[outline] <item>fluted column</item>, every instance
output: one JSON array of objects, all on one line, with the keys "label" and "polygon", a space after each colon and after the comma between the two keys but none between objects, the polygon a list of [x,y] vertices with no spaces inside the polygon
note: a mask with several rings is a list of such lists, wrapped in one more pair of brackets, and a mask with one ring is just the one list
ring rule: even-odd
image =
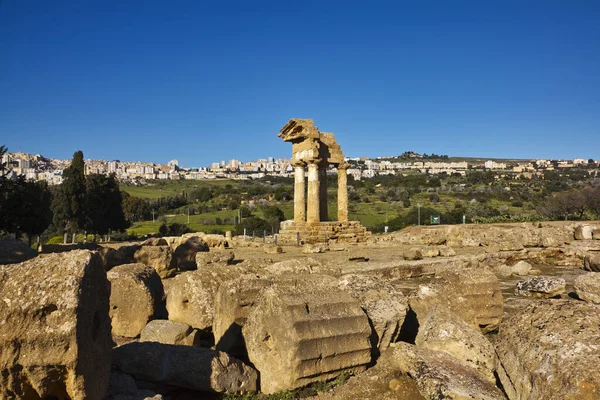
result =
[{"label": "fluted column", "polygon": [[320,222],[320,188],[318,167],[318,163],[308,163],[308,185],[307,208],[307,223],[316,223]]},{"label": "fluted column", "polygon": [[294,201],[294,223],[304,223],[306,220],[306,208],[305,185],[305,166],[301,164],[294,165],[295,170]]},{"label": "fluted column", "polygon": [[319,198],[320,206],[320,221],[328,221],[328,202],[327,183],[328,185],[327,176],[327,166],[320,166],[318,172],[319,170],[320,194]]},{"label": "fluted column", "polygon": [[344,164],[338,166],[338,222],[344,222],[348,221],[348,200],[347,177],[347,169],[348,165]]}]

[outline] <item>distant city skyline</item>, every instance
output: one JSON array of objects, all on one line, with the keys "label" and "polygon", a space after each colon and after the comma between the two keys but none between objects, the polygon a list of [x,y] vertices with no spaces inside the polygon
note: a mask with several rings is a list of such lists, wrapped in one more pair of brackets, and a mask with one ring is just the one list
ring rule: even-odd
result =
[{"label": "distant city skyline", "polygon": [[166,163],[174,158],[187,167],[199,167],[228,159],[251,160],[262,157],[288,158],[292,149],[275,136],[290,117],[312,118],[321,131],[334,133],[347,157],[396,155],[408,150],[462,157],[532,159],[600,158],[600,2],[579,0],[571,1],[491,2],[469,1],[416,3],[394,2],[304,2],[300,4],[264,1],[213,3],[182,1],[110,2],[7,0],[0,3],[0,143],[13,152],[39,153],[52,158],[69,159],[76,150],[82,150],[86,158]]}]

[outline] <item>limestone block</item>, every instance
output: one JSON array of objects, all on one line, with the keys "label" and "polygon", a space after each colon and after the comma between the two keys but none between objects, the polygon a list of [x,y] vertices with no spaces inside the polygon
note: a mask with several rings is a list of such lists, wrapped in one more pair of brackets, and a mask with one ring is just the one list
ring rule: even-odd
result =
[{"label": "limestone block", "polygon": [[593,225],[582,224],[582,225],[575,226],[574,232],[574,236],[576,240],[592,240],[593,238],[593,232],[597,227]]},{"label": "limestone block", "polygon": [[231,251],[210,251],[208,252],[198,252],[196,255],[196,260],[197,268],[200,269],[208,265],[212,265],[213,264],[221,266],[226,266],[231,264],[235,258],[235,254]]},{"label": "limestone block", "polygon": [[184,238],[196,237],[200,237],[209,248],[214,249],[225,249],[231,247],[230,242],[224,235],[216,234],[194,233],[189,233],[182,236]]},{"label": "limestone block", "polygon": [[434,280],[430,284],[420,285],[415,295],[411,296],[409,303],[419,319],[426,316],[430,308],[436,304],[443,304],[472,326],[482,329],[483,334],[497,329],[503,316],[503,298],[499,281],[489,268],[466,268],[468,269],[443,271],[437,274]]},{"label": "limestone block", "polygon": [[447,246],[442,246],[440,247],[439,248],[439,252],[441,257],[451,257],[456,255],[456,251],[451,247]]},{"label": "limestone block", "polygon": [[417,386],[423,396],[428,399],[467,399],[490,400],[504,400],[505,396],[494,384],[480,375],[476,369],[468,367],[458,360],[444,352],[429,349],[398,341],[390,350],[393,361],[399,372],[410,375],[417,382]]},{"label": "limestone block", "polygon": [[154,269],[141,264],[125,264],[114,268],[107,273],[107,277],[111,284],[110,307],[110,315],[113,335],[128,337],[137,337],[151,319],[166,316],[166,310],[163,302],[164,292],[162,282]]},{"label": "limestone block", "polygon": [[330,287],[314,285],[317,281],[304,283],[299,281],[286,285],[281,284],[265,289],[260,302],[249,315],[243,330],[250,361],[260,370],[261,392],[268,394],[304,386],[312,382],[328,380],[335,377],[345,370],[362,371],[371,360],[371,348],[369,340],[371,331],[367,317],[358,303],[341,290]]},{"label": "limestone block", "polygon": [[169,245],[168,241],[164,238],[156,238],[152,237],[147,239],[143,242],[142,241],[142,246],[167,246]]},{"label": "limestone block", "polygon": [[596,272],[600,272],[600,254],[596,255],[597,254],[588,254],[590,255],[585,255],[584,260],[584,269],[588,271]]},{"label": "limestone block", "polygon": [[270,245],[266,245],[264,246],[263,247],[263,251],[267,254],[282,254],[283,252],[283,248],[280,246]]},{"label": "limestone block", "polygon": [[197,269],[196,259],[197,253],[207,252],[209,251],[209,247],[201,237],[194,236],[192,237],[186,237],[179,240],[173,248],[173,261],[176,267],[180,271],[188,271]]},{"label": "limestone block", "polygon": [[110,375],[108,391],[107,394],[108,398],[123,397],[129,396],[133,397],[137,394],[138,390],[135,380],[131,376],[126,374],[119,371],[112,371]]},{"label": "limestone block", "polygon": [[159,246],[143,246],[134,253],[134,261],[137,263],[141,263],[147,266],[153,267],[161,278],[168,278],[174,276],[176,273],[176,263],[173,258],[173,253],[170,246],[166,245]]},{"label": "limestone block", "polygon": [[385,351],[389,345],[397,340],[408,309],[408,300],[403,294],[400,289],[388,282],[368,275],[348,274],[343,276],[339,279],[338,288],[345,291],[358,301],[370,320],[373,328],[372,342],[375,349],[381,352]]},{"label": "limestone block", "polygon": [[405,260],[419,260],[423,258],[423,255],[420,249],[413,248],[406,251],[402,254]]},{"label": "limestone block", "polygon": [[558,296],[566,292],[566,281],[562,278],[546,276],[538,276],[517,282],[514,294],[517,296],[524,296],[538,298],[549,298]]},{"label": "limestone block", "polygon": [[592,235],[594,240],[600,240],[600,228],[596,228],[595,230],[594,228]]},{"label": "limestone block", "polygon": [[119,244],[101,245],[98,250],[98,251],[101,256],[106,272],[116,266],[133,263],[135,253],[141,246],[138,244],[125,243],[123,244]]},{"label": "limestone block", "polygon": [[117,347],[113,351],[113,364],[120,370],[140,380],[174,386],[194,390],[221,393],[239,394],[256,392],[257,386],[257,371],[225,353],[199,347],[162,344],[154,342],[133,342]]},{"label": "limestone block", "polygon": [[310,254],[325,253],[327,250],[327,245],[321,244],[305,244],[302,251],[305,254]]},{"label": "limestone block", "polygon": [[8,264],[22,262],[32,258],[36,256],[37,252],[30,247],[25,243],[23,241],[12,238],[4,238],[0,240],[0,264]]},{"label": "limestone block", "polygon": [[600,304],[600,272],[592,272],[577,276],[574,281],[574,287],[575,291],[580,299],[593,303]]},{"label": "limestone block", "polygon": [[171,279],[168,290],[166,303],[169,319],[173,321],[184,322],[195,328],[202,330],[212,326],[214,315],[214,297],[220,284],[224,281],[235,277],[235,272],[224,268],[213,268],[201,270],[185,272]]},{"label": "limestone block", "polygon": [[528,275],[532,269],[532,265],[525,261],[520,261],[511,267],[511,271],[513,275],[522,276]]},{"label": "limestone block", "polygon": [[600,306],[590,303],[570,299],[560,300],[545,300],[531,304],[517,314],[502,323],[495,344],[500,363],[497,373],[509,399],[544,399],[548,400],[577,399],[597,399],[600,392],[600,376],[597,372],[600,361],[600,319]]},{"label": "limestone block", "polygon": [[269,273],[275,275],[304,274],[319,274],[335,276],[341,275],[341,266],[327,263],[324,261],[320,261],[311,257],[305,257],[307,258],[295,259],[290,259],[278,262],[268,266],[264,269]]},{"label": "limestone block", "polygon": [[249,314],[254,308],[261,297],[261,290],[274,284],[273,279],[257,277],[256,275],[244,275],[236,279],[225,282],[218,289],[214,299],[214,312],[213,333],[217,350],[223,351],[236,357],[245,358],[247,355],[245,340],[242,333],[242,329],[246,322]]},{"label": "limestone block", "polygon": [[480,330],[466,323],[458,316],[443,306],[437,305],[424,318],[419,320],[419,330],[415,342],[417,346],[444,352],[452,356],[466,365],[477,370],[482,377],[491,383],[495,383],[494,372],[497,366],[497,359],[493,345],[481,334]]},{"label": "limestone block", "polygon": [[351,378],[344,384],[336,387],[331,391],[323,393],[319,393],[318,400],[365,400],[369,399],[386,400],[427,400],[419,391],[416,383],[411,377],[406,374],[402,374],[399,370],[387,356],[391,349],[384,353],[384,357],[380,357],[376,365],[364,372]]},{"label": "limestone block", "polygon": [[140,342],[156,342],[164,344],[183,345],[192,346],[199,343],[198,331],[194,329],[189,325],[185,323],[166,320],[161,320],[157,319],[151,321],[145,326],[140,335]]},{"label": "limestone block", "polygon": [[109,315],[109,285],[101,258],[97,253],[83,250],[63,253],[44,255],[22,263],[8,266],[0,266],[0,354],[0,398],[6,399],[17,398],[97,399],[102,400],[108,387],[110,370],[111,330]]},{"label": "limestone block", "polygon": [[513,272],[511,267],[505,264],[501,264],[493,267],[492,271],[493,270],[494,274],[500,278],[508,278],[512,276]]},{"label": "limestone block", "polygon": [[429,247],[424,247],[420,249],[422,256],[426,258],[437,257],[441,254],[439,248],[435,247],[427,246]]}]

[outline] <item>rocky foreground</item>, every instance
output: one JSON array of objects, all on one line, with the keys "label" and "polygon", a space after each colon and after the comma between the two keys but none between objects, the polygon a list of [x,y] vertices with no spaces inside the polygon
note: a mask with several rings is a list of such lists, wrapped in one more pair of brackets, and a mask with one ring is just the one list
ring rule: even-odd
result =
[{"label": "rocky foreground", "polygon": [[192,234],[133,243],[86,245],[86,250],[58,246],[46,247],[40,255],[19,263],[13,263],[34,256],[20,249],[18,254],[3,250],[0,271],[0,399],[194,399],[277,394],[324,399],[600,399],[600,223],[552,223],[413,227],[393,234],[372,236],[366,244],[336,244],[281,247],[212,235]]}]

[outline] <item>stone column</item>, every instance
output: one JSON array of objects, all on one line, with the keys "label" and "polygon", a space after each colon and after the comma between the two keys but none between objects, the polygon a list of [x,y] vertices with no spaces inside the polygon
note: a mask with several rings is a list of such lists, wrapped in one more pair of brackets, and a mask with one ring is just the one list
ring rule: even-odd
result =
[{"label": "stone column", "polygon": [[294,223],[304,223],[306,220],[306,209],[305,186],[305,166],[302,164],[294,164],[295,172],[294,199]]},{"label": "stone column", "polygon": [[320,194],[319,196],[320,188],[318,168],[318,164],[313,162],[308,164],[308,185],[307,208],[307,223],[316,223],[320,222]]},{"label": "stone column", "polygon": [[327,166],[320,166],[318,172],[319,172],[320,192],[319,200],[320,204],[320,221],[328,221],[328,203],[327,182],[328,184],[327,177]]},{"label": "stone column", "polygon": [[348,221],[348,200],[347,177],[347,169],[348,165],[344,164],[338,166],[338,222],[344,222]]}]

